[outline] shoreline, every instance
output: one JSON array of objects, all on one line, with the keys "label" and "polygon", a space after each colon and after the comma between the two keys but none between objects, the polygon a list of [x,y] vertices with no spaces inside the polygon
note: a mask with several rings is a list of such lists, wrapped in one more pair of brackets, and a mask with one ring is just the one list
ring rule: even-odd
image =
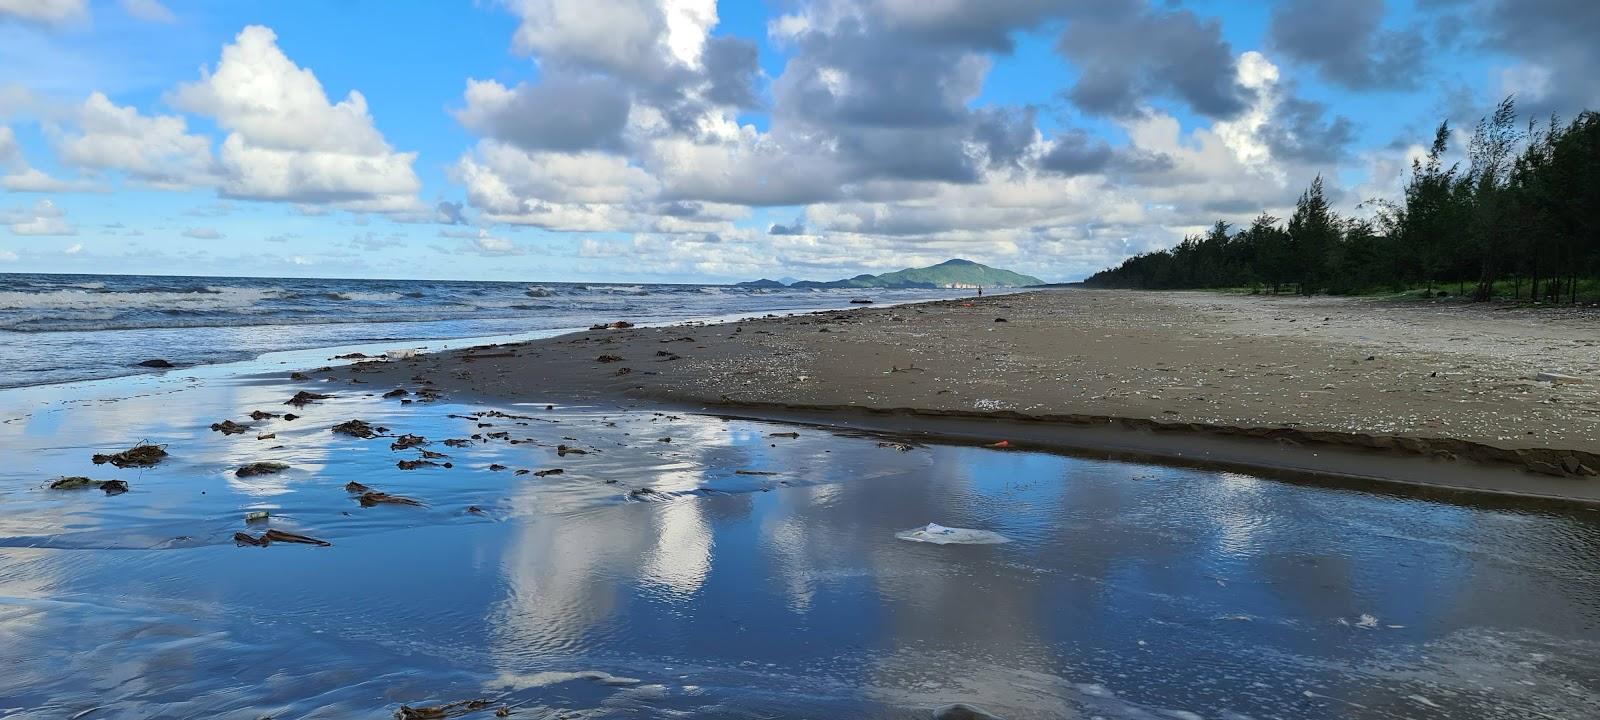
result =
[{"label": "shoreline", "polygon": [[[595,330],[527,342],[471,348],[395,362],[359,362],[330,373],[348,381],[406,388],[422,383],[442,393],[501,402],[653,403],[717,414],[871,420],[880,432],[885,424],[957,426],[952,436],[996,436],[972,427],[986,423],[1020,424],[1034,443],[1080,454],[1110,451],[1167,462],[1225,463],[1228,467],[1595,502],[1600,495],[1600,395],[1592,383],[1547,386],[1520,379],[1528,369],[1503,347],[1520,348],[1538,331],[1519,317],[1489,321],[1456,312],[1434,318],[1440,337],[1480,324],[1503,336],[1474,348],[1433,351],[1415,316],[1439,312],[1340,299],[1280,302],[1198,295],[1067,290],[772,316],[726,323]],[[1284,328],[1316,314],[1329,329],[1335,310],[1345,315],[1346,331],[1287,333]],[[1578,318],[1573,350],[1578,364],[1594,350],[1584,334],[1599,318]],[[1403,386],[1448,373],[1460,385],[1405,392]],[[1521,402],[1517,416],[1509,403],[1532,392],[1568,402]],[[1389,335],[1367,316],[1395,315]],[[1410,424],[1378,421],[1404,411]],[[1350,389],[1343,399],[1328,391],[1336,382]],[[1190,372],[1203,377],[1191,384],[1174,382]]]}]

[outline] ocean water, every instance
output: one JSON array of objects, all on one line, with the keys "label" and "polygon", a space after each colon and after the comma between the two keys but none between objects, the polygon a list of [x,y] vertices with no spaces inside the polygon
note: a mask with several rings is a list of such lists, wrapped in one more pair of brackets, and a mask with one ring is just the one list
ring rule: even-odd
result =
[{"label": "ocean water", "polygon": [[245,360],[269,352],[379,341],[404,341],[548,333],[623,319],[638,324],[847,307],[852,298],[869,298],[879,302],[907,302],[957,296],[967,291],[923,290],[775,290],[706,285],[544,283],[11,274],[0,274],[0,344],[5,362],[0,363],[0,388],[149,373],[137,363],[160,357],[183,367]]},{"label": "ocean water", "polygon": [[[1449,502],[1277,482],[1265,477],[947,444],[806,425],[784,425],[663,409],[444,401],[403,405],[370,385],[286,381],[283,369],[323,363],[326,351],[305,351],[191,372],[0,390],[0,694],[0,718],[388,718],[400,707],[486,699],[490,707],[460,717],[489,718],[501,706],[514,718],[844,718],[926,720],[942,704],[972,703],[1009,720],[1072,718],[1115,720],[1426,718],[1533,720],[1592,717],[1600,696],[1600,513],[1509,502]],[[147,470],[91,464],[91,454],[123,449],[141,439],[166,445],[169,459]],[[943,546],[900,538],[929,523],[1001,534],[1007,543]],[[392,449],[392,436],[358,440],[329,430],[352,417],[428,439],[425,447]],[[270,528],[317,537],[332,545],[236,546],[232,534]],[[128,493],[48,489],[59,474],[127,481]],[[304,388],[334,396],[283,418],[250,420],[250,411],[285,412],[284,399]],[[344,486],[351,480],[422,504],[363,507]],[[451,467],[397,468],[423,450],[447,454]],[[236,467],[263,460],[287,465],[280,473],[239,478]],[[253,426],[233,436],[207,429],[224,418]]]}]

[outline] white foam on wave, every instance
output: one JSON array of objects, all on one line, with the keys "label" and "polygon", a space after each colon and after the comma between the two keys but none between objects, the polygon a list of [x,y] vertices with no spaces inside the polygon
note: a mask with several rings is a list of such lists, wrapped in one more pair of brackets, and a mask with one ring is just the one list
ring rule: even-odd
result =
[{"label": "white foam on wave", "polygon": [[41,292],[0,292],[0,310],[44,310],[93,311],[107,309],[155,309],[208,310],[246,307],[277,295],[280,291],[273,289],[229,287],[207,287],[204,291],[188,292],[157,291],[107,292],[82,289],[66,289]]}]

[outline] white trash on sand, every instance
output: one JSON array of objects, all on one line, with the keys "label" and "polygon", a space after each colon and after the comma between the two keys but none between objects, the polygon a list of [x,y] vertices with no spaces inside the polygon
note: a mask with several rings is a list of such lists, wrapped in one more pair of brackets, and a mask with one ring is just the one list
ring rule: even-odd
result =
[{"label": "white trash on sand", "polygon": [[925,526],[896,533],[896,538],[904,540],[942,545],[949,544],[995,544],[1011,542],[1009,538],[994,532],[983,530],[945,527],[934,523],[930,523]]}]

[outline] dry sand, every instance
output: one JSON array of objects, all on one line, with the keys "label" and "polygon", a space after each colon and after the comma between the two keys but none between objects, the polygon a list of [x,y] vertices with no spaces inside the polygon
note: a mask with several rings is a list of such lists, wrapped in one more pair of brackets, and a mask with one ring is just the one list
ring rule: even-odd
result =
[{"label": "dry sand", "polygon": [[[353,370],[362,381],[407,387],[425,377],[440,391],[522,402],[604,402],[631,399],[714,406],[748,415],[781,409],[954,417],[975,420],[1043,421],[1052,427],[1135,430],[1142,439],[1131,443],[1159,456],[1161,446],[1247,441],[1274,448],[1308,446],[1427,457],[1450,464],[1412,474],[1454,476],[1469,460],[1533,471],[1563,483],[1501,489],[1557,496],[1600,496],[1599,481],[1581,481],[1600,469],[1600,313],[1336,298],[1288,298],[1198,293],[1059,290],[891,307],[855,307],[847,310],[710,325],[598,330],[518,345],[489,347],[398,362],[357,364]],[[1542,371],[1574,376],[1581,382],[1555,383],[1532,379]],[[1115,438],[1082,436],[1068,445],[1118,444]],[[1494,482],[1443,478],[1432,482],[1470,487]],[[1344,474],[1387,474],[1390,470],[1369,468]],[[1236,456],[1244,466],[1252,455],[1246,448]]]}]

